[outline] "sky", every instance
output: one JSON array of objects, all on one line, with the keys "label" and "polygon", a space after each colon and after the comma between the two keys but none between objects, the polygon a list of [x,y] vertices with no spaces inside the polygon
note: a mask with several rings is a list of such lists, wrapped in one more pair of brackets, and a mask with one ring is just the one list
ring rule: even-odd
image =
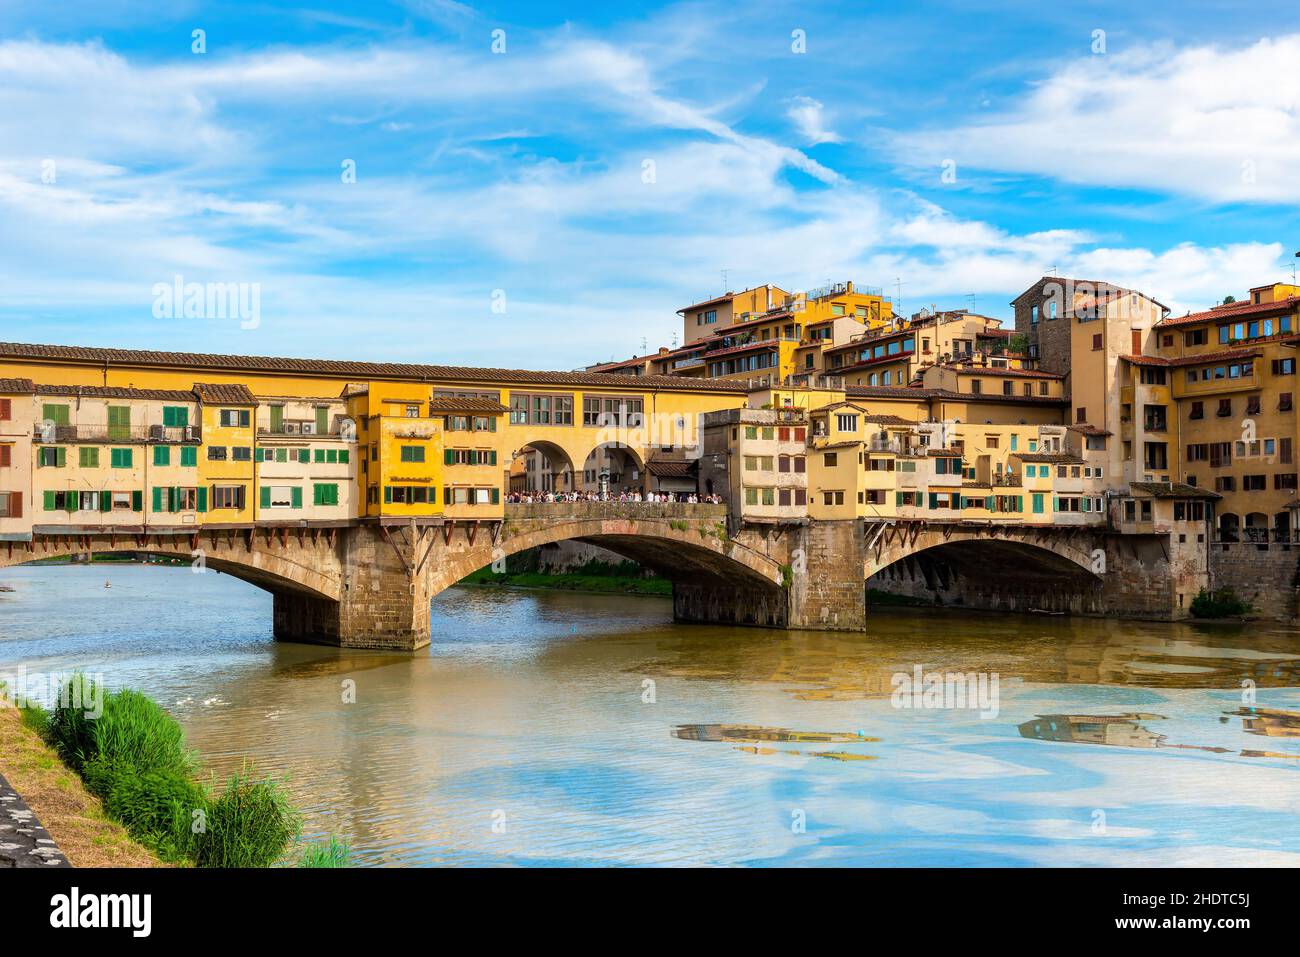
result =
[{"label": "sky", "polygon": [[[1050,272],[1138,287],[1181,314],[1290,276],[1300,244],[1300,19],[1288,3],[874,3],[492,4],[455,0],[288,3],[0,0],[0,341],[568,370],[672,344],[681,331],[677,308],[766,281],[796,291],[844,280],[884,290],[907,315],[921,307],[968,308],[1009,320],[1009,299]],[[244,310],[235,316],[186,297],[237,288]]]}]

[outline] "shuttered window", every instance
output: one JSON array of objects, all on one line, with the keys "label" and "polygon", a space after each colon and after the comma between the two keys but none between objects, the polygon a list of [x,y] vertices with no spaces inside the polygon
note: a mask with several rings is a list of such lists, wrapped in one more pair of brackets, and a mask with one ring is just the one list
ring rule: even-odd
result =
[{"label": "shuttered window", "polygon": [[180,465],[184,467],[197,467],[197,447],[193,446],[183,446],[180,450]]},{"label": "shuttered window", "polygon": [[131,468],[133,464],[133,450],[129,448],[115,448],[110,450],[110,461],[111,467],[120,469],[127,468]]},{"label": "shuttered window", "polygon": [[153,448],[153,465],[158,466],[170,466],[170,447],[160,445]]}]

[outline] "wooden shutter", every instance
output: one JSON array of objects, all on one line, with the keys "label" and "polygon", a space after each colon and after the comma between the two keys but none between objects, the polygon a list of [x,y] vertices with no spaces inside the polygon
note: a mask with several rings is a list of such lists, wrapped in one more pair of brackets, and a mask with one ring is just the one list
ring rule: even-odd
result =
[{"label": "wooden shutter", "polygon": [[263,485],[260,490],[260,507],[264,509],[269,508],[271,504],[271,487]]},{"label": "wooden shutter", "polygon": [[45,511],[53,511],[56,507],[56,503],[55,492],[51,491],[44,491],[43,496],[43,506]]},{"label": "wooden shutter", "polygon": [[156,513],[163,511],[163,507],[162,498],[163,488],[155,486],[152,490],[152,510]]},{"label": "wooden shutter", "polygon": [[66,467],[66,448],[60,447],[56,449],[56,467]]},{"label": "wooden shutter", "polygon": [[350,458],[349,450],[345,449],[339,450],[338,458],[339,464],[349,464]]},{"label": "wooden shutter", "polygon": [[21,518],[23,514],[22,509],[22,492],[11,492],[9,495],[9,517],[14,518]]},{"label": "wooden shutter", "polygon": [[449,448],[444,450],[444,465],[450,465],[454,464],[454,450]]},{"label": "wooden shutter", "polygon": [[1292,439],[1288,437],[1279,439],[1279,448],[1280,462],[1284,464],[1289,464],[1292,460]]},{"label": "wooden shutter", "polygon": [[292,507],[296,509],[301,509],[303,504],[303,499],[302,488],[299,486],[294,486],[291,491],[292,501]]},{"label": "wooden shutter", "polygon": [[108,491],[101,491],[99,506],[101,512],[107,512],[111,511],[112,503],[112,493]]},{"label": "wooden shutter", "polygon": [[7,421],[12,419],[12,400],[6,398],[0,399],[0,421]]},{"label": "wooden shutter", "polygon": [[139,512],[143,511],[143,491],[137,490],[132,492],[132,507],[133,511]]},{"label": "wooden shutter", "polygon": [[199,486],[196,491],[196,511],[201,513],[207,511],[207,495],[208,491],[207,487]]},{"label": "wooden shutter", "polygon": [[493,505],[499,504],[499,488],[494,486],[491,490],[491,501]]},{"label": "wooden shutter", "polygon": [[326,434],[328,430],[328,407],[318,407],[315,409],[316,419],[316,430],[318,434]]},{"label": "wooden shutter", "polygon": [[278,433],[283,431],[283,424],[284,406],[272,405],[270,408],[270,428],[273,433]]},{"label": "wooden shutter", "polygon": [[0,467],[10,467],[12,463],[12,446],[8,445],[0,445]]}]

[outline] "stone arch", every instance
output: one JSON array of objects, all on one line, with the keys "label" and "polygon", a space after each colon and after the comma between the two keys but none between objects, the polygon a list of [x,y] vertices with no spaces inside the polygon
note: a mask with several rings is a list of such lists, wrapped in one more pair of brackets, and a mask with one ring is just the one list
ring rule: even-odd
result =
[{"label": "stone arch", "polygon": [[[598,461],[601,453],[612,454],[611,457],[623,459],[627,464],[617,481],[611,480],[611,490],[618,491],[624,486],[644,490],[646,477],[644,451],[628,443],[615,439],[596,443],[587,453],[580,468],[584,471],[590,467],[594,459]],[[637,477],[633,480],[630,469],[635,469]]]},{"label": "stone arch", "polygon": [[269,544],[264,536],[250,544],[244,535],[231,539],[203,536],[196,542],[192,536],[151,537],[142,544],[126,536],[53,536],[49,542],[33,543],[31,547],[0,550],[0,568],[22,565],[50,556],[80,554],[136,554],[181,560],[191,567],[199,559],[193,554],[198,549],[204,567],[246,582],[276,595],[295,595],[316,600],[338,601],[340,594],[340,563],[332,547],[322,539],[314,544],[274,538]]},{"label": "stone arch", "polygon": [[538,490],[549,491],[572,491],[576,486],[576,469],[570,452],[557,442],[547,439],[536,439],[519,445],[507,466],[511,469],[511,487],[508,491],[515,491],[513,467],[514,462],[531,450],[538,451],[549,465],[552,478],[550,482],[538,480]]},{"label": "stone arch", "polygon": [[720,588],[733,584],[762,590],[783,588],[784,575],[781,565],[771,558],[725,537],[725,528],[713,528],[706,522],[650,518],[610,517],[570,519],[529,526],[514,534],[504,535],[496,545],[480,538],[471,546],[464,542],[442,549],[438,561],[429,572],[429,595],[434,595],[494,561],[531,548],[560,541],[573,540],[595,544],[649,567],[677,584],[703,579]]}]

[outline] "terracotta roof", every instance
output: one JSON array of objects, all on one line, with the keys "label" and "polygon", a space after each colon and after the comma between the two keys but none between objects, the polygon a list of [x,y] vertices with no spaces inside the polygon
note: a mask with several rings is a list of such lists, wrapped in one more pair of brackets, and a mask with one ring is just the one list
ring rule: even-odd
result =
[{"label": "terracotta roof", "polygon": [[1183,367],[1236,359],[1255,358],[1263,354],[1256,349],[1245,348],[1245,349],[1226,350],[1196,355],[1171,358],[1140,355],[1120,355],[1121,358],[1135,365],[1153,367]]},{"label": "terracotta roof", "polygon": [[0,378],[0,393],[7,394],[30,394],[34,392],[34,385],[32,380],[23,378]]},{"label": "terracotta roof", "polygon": [[257,404],[257,400],[246,385],[222,383],[215,384],[207,383],[194,383],[194,392],[204,404],[253,406]]},{"label": "terracotta roof", "polygon": [[1248,301],[1217,306],[1207,310],[1187,314],[1183,316],[1166,318],[1155,324],[1157,329],[1210,321],[1231,319],[1246,316],[1276,314],[1283,314],[1295,311],[1300,305],[1300,298],[1289,297],[1284,300],[1260,303],[1255,303]]},{"label": "terracotta roof", "polygon": [[681,478],[693,476],[696,462],[692,461],[666,460],[657,461],[652,459],[646,463],[645,468],[651,474],[661,477],[677,477]]},{"label": "terracotta roof", "polygon": [[435,397],[430,400],[429,406],[431,413],[491,413],[496,414],[508,412],[510,407],[490,399],[479,398]]},{"label": "terracotta roof", "polygon": [[832,443],[829,443],[824,445],[814,446],[814,450],[819,451],[825,450],[859,446],[863,444],[862,440],[849,440]]},{"label": "terracotta roof", "polygon": [[862,414],[866,415],[868,410],[846,400],[829,404],[809,410],[814,413],[819,412],[827,412],[846,407],[849,407]]},{"label": "terracotta roof", "polygon": [[1130,482],[1130,489],[1145,492],[1156,498],[1182,498],[1189,497],[1219,499],[1223,496],[1206,489],[1182,483]]},{"label": "terracotta roof", "polygon": [[97,398],[148,399],[163,401],[195,402],[197,397],[193,391],[175,390],[140,389],[125,387],[112,387],[69,385],[50,385],[40,384],[35,387],[35,392],[40,395],[63,396],[75,396]]},{"label": "terracotta roof", "polygon": [[847,385],[844,390],[847,396],[852,396],[917,401],[923,401],[931,396],[931,392],[921,389],[908,386],[861,386]]},{"label": "terracotta roof", "polygon": [[988,401],[1026,404],[1033,405],[1048,405],[1065,406],[1070,404],[1070,399],[1066,397],[1009,395],[998,393],[962,393],[939,389],[940,390],[916,390],[926,392],[932,397],[956,401],[977,402],[984,402]]},{"label": "terracotta roof", "polygon": [[769,339],[767,340],[757,340],[753,342],[706,352],[699,358],[709,361],[718,356],[727,355],[762,348],[777,349],[781,340]]},{"label": "terracotta roof", "polygon": [[1018,458],[1025,462],[1041,462],[1057,464],[1084,464],[1085,459],[1073,453],[1023,452],[1010,452],[1009,456]]},{"label": "terracotta roof", "polygon": [[864,416],[864,421],[879,425],[891,425],[910,426],[918,424],[913,421],[892,415],[874,414],[869,414]]},{"label": "terracotta roof", "polygon": [[1114,433],[1099,428],[1090,424],[1077,424],[1066,426],[1067,429],[1086,435],[1093,436],[1110,436]]},{"label": "terracotta roof", "polygon": [[331,376],[365,379],[443,380],[579,386],[583,385],[617,387],[643,391],[651,388],[691,392],[701,391],[739,393],[746,391],[742,383],[723,380],[703,380],[673,376],[621,376],[605,373],[556,372],[335,360],[165,352],[15,343],[0,343],[0,359],[48,360],[92,363],[99,367],[116,364],[126,366],[175,366],[212,371]]},{"label": "terracotta roof", "polygon": [[1040,370],[1031,370],[1010,368],[980,367],[964,364],[954,363],[938,364],[936,368],[946,368],[951,369],[961,375],[993,375],[997,376],[1006,375],[1015,377],[1063,380],[1065,376]]}]

